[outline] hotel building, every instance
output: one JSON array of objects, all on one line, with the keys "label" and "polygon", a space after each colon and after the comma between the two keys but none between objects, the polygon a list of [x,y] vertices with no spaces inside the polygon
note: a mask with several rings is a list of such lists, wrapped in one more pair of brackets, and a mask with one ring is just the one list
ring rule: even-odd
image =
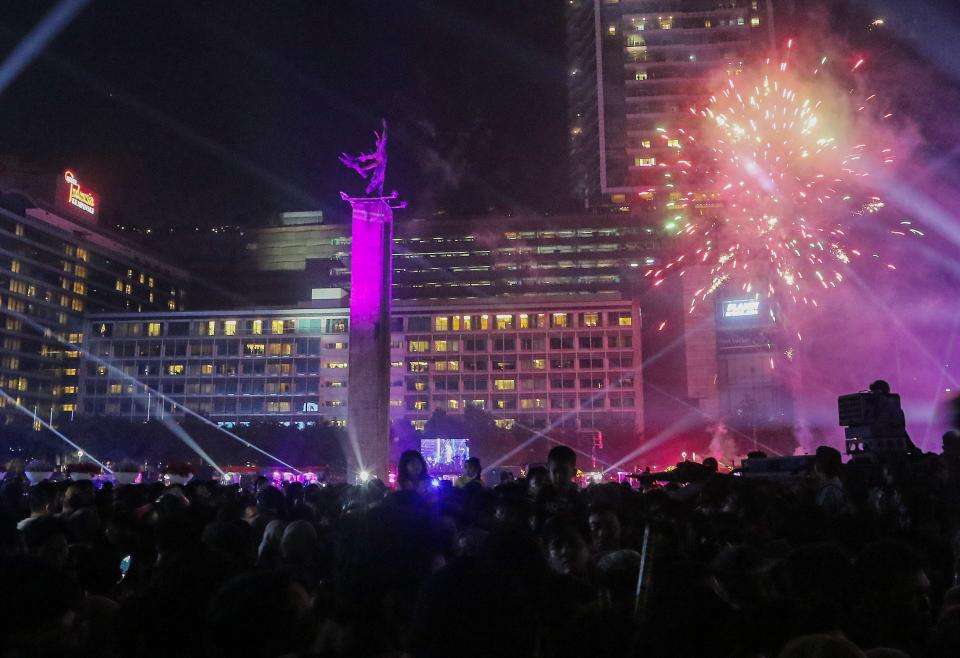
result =
[{"label": "hotel building", "polygon": [[[18,213],[0,207],[0,387],[25,407],[45,419],[56,414],[72,414],[76,409],[80,362],[79,354],[62,343],[81,344],[85,312],[119,311],[128,313],[182,309],[187,273],[156,260],[97,224],[95,195],[81,190],[74,176],[67,172],[73,183],[62,188],[64,203],[51,208],[27,207]],[[12,418],[19,414],[0,400],[4,413]],[[30,199],[22,198],[23,205],[35,205]],[[77,202],[68,207],[67,199]]]},{"label": "hotel building", "polygon": [[[597,295],[590,299],[540,297],[511,300],[463,300],[454,303],[400,302],[394,304],[391,332],[391,418],[421,430],[436,408],[456,415],[471,405],[488,411],[500,427],[614,429],[641,434],[643,429],[639,306],[616,295]],[[80,405],[83,413],[143,419],[167,414],[182,415],[185,407],[227,426],[265,420],[296,424],[323,422],[346,425],[349,309],[343,307],[164,313],[110,313],[89,315],[84,331],[84,345],[91,355],[83,358]],[[170,398],[161,401],[153,390]]]}]

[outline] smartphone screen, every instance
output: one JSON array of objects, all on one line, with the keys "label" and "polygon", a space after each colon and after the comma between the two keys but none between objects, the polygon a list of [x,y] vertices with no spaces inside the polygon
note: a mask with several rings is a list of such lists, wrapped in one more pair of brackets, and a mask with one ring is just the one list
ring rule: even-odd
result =
[{"label": "smartphone screen", "polygon": [[120,564],[121,580],[126,576],[129,570],[131,564],[132,556],[130,555],[126,555],[121,559]]}]

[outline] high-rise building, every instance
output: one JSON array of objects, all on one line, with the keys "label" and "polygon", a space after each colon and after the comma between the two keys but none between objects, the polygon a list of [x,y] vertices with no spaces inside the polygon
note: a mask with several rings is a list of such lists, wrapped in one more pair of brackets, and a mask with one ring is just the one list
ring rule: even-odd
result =
[{"label": "high-rise building", "polygon": [[663,190],[663,172],[657,165],[681,145],[669,137],[679,128],[696,131],[696,120],[687,109],[707,95],[724,75],[735,75],[748,61],[767,55],[774,40],[773,0],[567,0],[567,24],[571,161],[574,193],[588,205],[640,206]]},{"label": "high-rise building", "polygon": [[[50,209],[26,207],[21,214],[0,207],[0,388],[29,410],[46,419],[52,414],[70,414],[75,410],[78,387],[79,353],[63,343],[77,344],[82,341],[83,319],[86,312],[182,310],[187,273],[161,262],[97,224],[98,197],[81,187],[73,173],[66,171],[62,194]],[[11,418],[17,414],[3,398],[0,404]],[[24,205],[33,205],[33,201],[23,196]]]},{"label": "high-rise building", "polygon": [[[393,297],[399,299],[485,298],[505,296],[534,296],[546,294],[593,294],[605,292],[636,294],[642,287],[641,272],[659,262],[659,236],[626,213],[588,215],[485,217],[466,219],[404,219],[396,223],[394,233]],[[280,225],[250,230],[245,234],[243,288],[255,304],[292,304],[312,300],[311,288],[347,287],[350,268],[350,226],[322,223],[319,219],[311,224]]]}]

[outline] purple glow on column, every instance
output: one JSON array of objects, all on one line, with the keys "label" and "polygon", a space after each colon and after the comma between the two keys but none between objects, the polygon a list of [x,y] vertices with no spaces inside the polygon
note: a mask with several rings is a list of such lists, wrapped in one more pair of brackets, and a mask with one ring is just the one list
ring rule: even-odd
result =
[{"label": "purple glow on column", "polygon": [[387,250],[392,239],[392,213],[388,205],[382,200],[351,199],[353,207],[350,317],[351,324],[357,328],[374,326],[382,317],[385,309],[389,318],[390,292],[392,275]]}]

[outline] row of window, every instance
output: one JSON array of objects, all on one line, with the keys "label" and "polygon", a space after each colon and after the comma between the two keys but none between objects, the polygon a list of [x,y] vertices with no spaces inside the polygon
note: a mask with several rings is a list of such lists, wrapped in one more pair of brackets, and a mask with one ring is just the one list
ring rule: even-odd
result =
[{"label": "row of window", "polygon": [[249,342],[240,340],[228,341],[224,340],[160,341],[141,340],[137,341],[91,341],[90,352],[97,357],[136,358],[158,358],[164,356],[189,356],[194,357],[217,356],[316,356],[327,351],[345,351],[349,344],[344,340],[323,341],[319,339],[305,339],[301,338],[287,341],[261,341]]},{"label": "row of window", "polygon": [[[494,352],[509,352],[516,351],[519,344],[519,351],[545,351],[549,345],[549,350],[603,349],[603,336],[575,336],[571,334],[558,336],[535,336],[515,338],[499,338],[489,341],[485,338],[445,339],[429,340],[428,338],[412,337],[407,340],[407,352],[414,353],[485,352],[491,347]],[[632,349],[632,335],[628,334],[606,335],[608,348],[617,349]]]},{"label": "row of window", "polygon": [[347,334],[348,322],[347,318],[311,318],[298,320],[288,319],[278,319],[178,321],[125,322],[119,323],[99,322],[94,325],[94,335],[102,337],[121,337],[198,336],[272,335],[307,334]]},{"label": "row of window", "polygon": [[[513,358],[494,358],[490,360],[485,358],[457,360],[434,359],[430,361],[418,359],[406,359],[406,370],[411,373],[444,372],[473,372],[522,370],[523,371],[550,370],[575,369],[578,365],[580,369],[603,369],[605,359],[603,354],[593,356],[576,358],[571,356],[555,357],[537,357],[517,359]],[[617,353],[606,355],[607,366],[611,369],[634,368],[633,353]]]},{"label": "row of window", "polygon": [[[540,313],[460,315],[442,315],[430,317],[424,316],[411,317],[407,319],[407,331],[484,331],[493,328],[499,331],[522,329],[574,328],[574,313],[554,312],[552,313]],[[604,326],[604,313],[599,311],[576,313],[576,326],[582,328],[595,328]],[[632,327],[632,315],[630,311],[612,311],[606,313],[606,326]]]},{"label": "row of window", "polygon": [[[452,377],[436,377],[431,380],[425,377],[406,377],[405,388],[408,392],[429,392],[431,383],[433,391],[485,391],[489,389],[500,391],[529,390],[557,390],[577,388],[578,378],[574,376],[543,376],[519,379],[507,378],[490,380],[486,377],[466,378]],[[579,377],[580,389],[602,390],[608,388],[631,389],[634,385],[633,375],[615,376],[608,378],[598,375]]]},{"label": "row of window", "polygon": [[489,401],[485,399],[465,399],[453,398],[440,401],[434,400],[432,405],[425,399],[406,399],[403,407],[408,411],[418,411],[425,412],[435,408],[450,410],[461,410],[471,406],[481,409],[499,410],[522,410],[526,411],[551,409],[555,410],[598,409],[635,409],[635,397],[631,394],[581,397],[567,396],[552,396],[541,398],[502,398]]}]

